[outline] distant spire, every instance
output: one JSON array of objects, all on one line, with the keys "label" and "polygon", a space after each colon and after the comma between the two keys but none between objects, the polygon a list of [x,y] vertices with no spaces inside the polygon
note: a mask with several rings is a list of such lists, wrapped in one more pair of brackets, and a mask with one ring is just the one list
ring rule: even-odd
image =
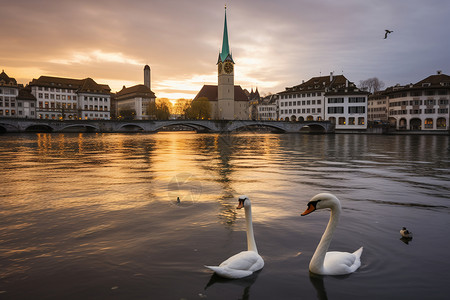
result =
[{"label": "distant spire", "polygon": [[219,56],[220,59],[223,63],[229,56],[232,62],[232,60],[231,53],[229,48],[228,35],[227,27],[226,8],[226,4],[225,6],[225,13],[224,28],[223,35],[222,50]]}]

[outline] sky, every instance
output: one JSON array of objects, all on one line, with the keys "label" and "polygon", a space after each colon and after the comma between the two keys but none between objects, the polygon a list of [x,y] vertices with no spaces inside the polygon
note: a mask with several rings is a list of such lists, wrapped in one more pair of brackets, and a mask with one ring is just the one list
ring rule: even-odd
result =
[{"label": "sky", "polygon": [[[0,68],[20,83],[26,85],[34,78],[53,76],[80,79],[89,77],[102,84],[108,84],[114,92],[143,82],[143,68],[147,63],[151,69],[151,88],[158,98],[193,98],[204,84],[217,84],[217,59],[221,48],[224,22],[224,7],[226,3],[229,42],[235,64],[235,84],[249,90],[257,88],[262,95],[279,92],[316,76],[342,75],[358,85],[361,80],[376,77],[388,87],[393,85],[415,83],[439,71],[450,76],[450,1],[446,0],[251,0],[160,0],[79,0],[75,1],[59,0],[0,0]],[[385,28],[393,31],[385,40]]]}]

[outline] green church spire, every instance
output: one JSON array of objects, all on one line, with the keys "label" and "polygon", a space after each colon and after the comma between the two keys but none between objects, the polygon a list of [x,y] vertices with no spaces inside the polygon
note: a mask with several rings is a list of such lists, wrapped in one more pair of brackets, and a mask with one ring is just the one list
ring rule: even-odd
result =
[{"label": "green church spire", "polygon": [[226,5],[225,7],[225,15],[224,28],[223,35],[222,50],[220,54],[219,55],[219,59],[222,63],[223,62],[228,59],[229,60],[233,61],[229,47],[228,36],[227,26],[226,9]]}]

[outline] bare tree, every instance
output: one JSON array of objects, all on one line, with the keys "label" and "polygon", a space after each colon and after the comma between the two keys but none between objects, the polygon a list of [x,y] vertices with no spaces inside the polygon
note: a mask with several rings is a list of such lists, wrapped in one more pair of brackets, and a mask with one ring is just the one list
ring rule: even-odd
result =
[{"label": "bare tree", "polygon": [[362,89],[367,89],[368,92],[374,93],[384,88],[384,82],[379,80],[377,77],[373,77],[365,80],[361,80],[359,83],[359,88]]}]

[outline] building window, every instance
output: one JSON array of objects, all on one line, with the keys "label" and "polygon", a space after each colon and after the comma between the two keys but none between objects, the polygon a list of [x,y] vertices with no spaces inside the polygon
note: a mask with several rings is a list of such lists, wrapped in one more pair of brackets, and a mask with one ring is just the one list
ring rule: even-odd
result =
[{"label": "building window", "polygon": [[349,103],[364,103],[366,102],[365,97],[349,97]]},{"label": "building window", "polygon": [[348,107],[348,113],[365,113],[365,106],[350,106],[352,107]]},{"label": "building window", "polygon": [[430,129],[434,128],[433,127],[433,119],[429,118],[427,119],[425,119],[424,123],[424,127]]},{"label": "building window", "polygon": [[339,125],[346,125],[345,117],[339,117],[338,121],[339,119]]},{"label": "building window", "polygon": [[328,103],[344,103],[344,98],[328,98]]},{"label": "building window", "polygon": [[355,118],[353,117],[349,117],[348,124],[351,125],[355,125]]},{"label": "building window", "polygon": [[344,107],[328,107],[328,113],[331,114],[342,114],[344,110]]},{"label": "building window", "polygon": [[446,129],[446,119],[444,118],[438,118],[436,123],[437,129]]},{"label": "building window", "polygon": [[358,120],[358,125],[364,125],[365,123],[364,117],[359,117]]}]

